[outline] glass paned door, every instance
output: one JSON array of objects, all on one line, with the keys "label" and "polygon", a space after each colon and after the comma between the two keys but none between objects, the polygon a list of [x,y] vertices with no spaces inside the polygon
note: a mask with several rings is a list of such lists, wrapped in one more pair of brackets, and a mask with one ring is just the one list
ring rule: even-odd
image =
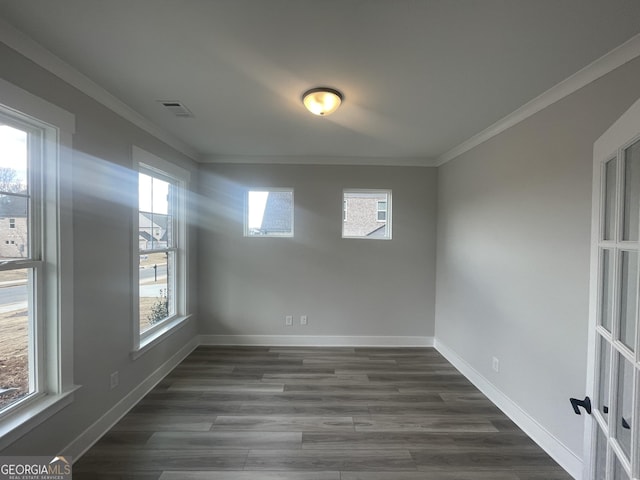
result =
[{"label": "glass paned door", "polygon": [[[639,430],[640,377],[639,332],[640,258],[640,122],[636,123],[637,133],[629,138],[629,127],[621,128],[627,112],[594,146],[594,231],[592,261],[597,267],[592,272],[592,336],[593,345],[590,352],[591,397],[593,401],[593,416],[586,440],[587,478],[594,480],[632,479],[638,480],[640,476],[640,440]],[[640,100],[634,107],[640,119]],[[626,138],[617,133],[618,129],[625,133]]]}]

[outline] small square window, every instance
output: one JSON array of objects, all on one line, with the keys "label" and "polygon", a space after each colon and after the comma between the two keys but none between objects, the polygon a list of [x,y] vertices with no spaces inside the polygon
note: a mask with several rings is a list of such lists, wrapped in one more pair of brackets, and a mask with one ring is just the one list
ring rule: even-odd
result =
[{"label": "small square window", "polygon": [[391,239],[391,190],[376,190],[348,189],[343,191],[343,209],[342,238],[348,238],[387,239]]},{"label": "small square window", "polygon": [[244,235],[250,237],[293,237],[293,213],[294,209],[293,205],[293,189],[281,189],[259,189],[247,191],[246,199],[244,226]]}]

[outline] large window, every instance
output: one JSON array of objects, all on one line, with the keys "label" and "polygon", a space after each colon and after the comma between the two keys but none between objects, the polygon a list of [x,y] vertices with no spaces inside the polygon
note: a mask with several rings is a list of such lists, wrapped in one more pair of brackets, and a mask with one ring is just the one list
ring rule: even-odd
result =
[{"label": "large window", "polygon": [[4,81],[0,81],[0,97],[10,105],[0,105],[0,332],[0,449],[70,402],[73,389],[73,319],[71,289],[72,284],[70,190],[66,182],[70,176],[69,147],[74,125],[74,117]]},{"label": "large window", "polygon": [[244,235],[251,237],[293,237],[293,221],[294,217],[293,190],[286,188],[279,189],[262,189],[248,190],[246,194],[245,205]]},{"label": "large window", "polygon": [[138,212],[136,217],[138,254],[136,268],[138,279],[138,288],[136,324],[137,334],[136,350],[166,331],[167,324],[185,317],[185,291],[186,287],[185,258],[186,231],[184,205],[188,172],[153,155],[138,148],[134,148],[134,156],[138,164]]},{"label": "large window", "polygon": [[348,189],[343,192],[343,211],[342,234],[343,238],[387,239],[391,239],[391,190],[376,190]]},{"label": "large window", "polygon": [[44,287],[39,280],[42,276],[43,259],[39,239],[42,228],[39,220],[42,208],[41,193],[38,187],[42,161],[38,146],[42,140],[42,132],[9,116],[1,116],[0,121],[0,218],[0,260],[2,264],[0,271],[0,323],[2,327],[2,338],[0,347],[0,409],[5,409],[40,391],[36,345],[40,321],[37,316],[37,293]]}]

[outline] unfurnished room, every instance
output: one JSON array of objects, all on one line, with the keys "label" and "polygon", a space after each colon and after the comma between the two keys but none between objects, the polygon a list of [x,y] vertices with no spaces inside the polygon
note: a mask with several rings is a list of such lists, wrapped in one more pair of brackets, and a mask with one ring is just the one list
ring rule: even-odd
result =
[{"label": "unfurnished room", "polygon": [[640,480],[640,1],[629,0],[0,0],[0,480]]}]

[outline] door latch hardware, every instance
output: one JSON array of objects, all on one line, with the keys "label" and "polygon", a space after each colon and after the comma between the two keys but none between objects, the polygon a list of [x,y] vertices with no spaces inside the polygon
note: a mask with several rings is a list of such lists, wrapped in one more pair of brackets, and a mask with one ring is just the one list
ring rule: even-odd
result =
[{"label": "door latch hardware", "polygon": [[580,400],[573,398],[569,399],[574,411],[577,415],[581,415],[579,407],[583,407],[587,414],[591,414],[592,408],[590,399],[587,395],[584,400]]}]

